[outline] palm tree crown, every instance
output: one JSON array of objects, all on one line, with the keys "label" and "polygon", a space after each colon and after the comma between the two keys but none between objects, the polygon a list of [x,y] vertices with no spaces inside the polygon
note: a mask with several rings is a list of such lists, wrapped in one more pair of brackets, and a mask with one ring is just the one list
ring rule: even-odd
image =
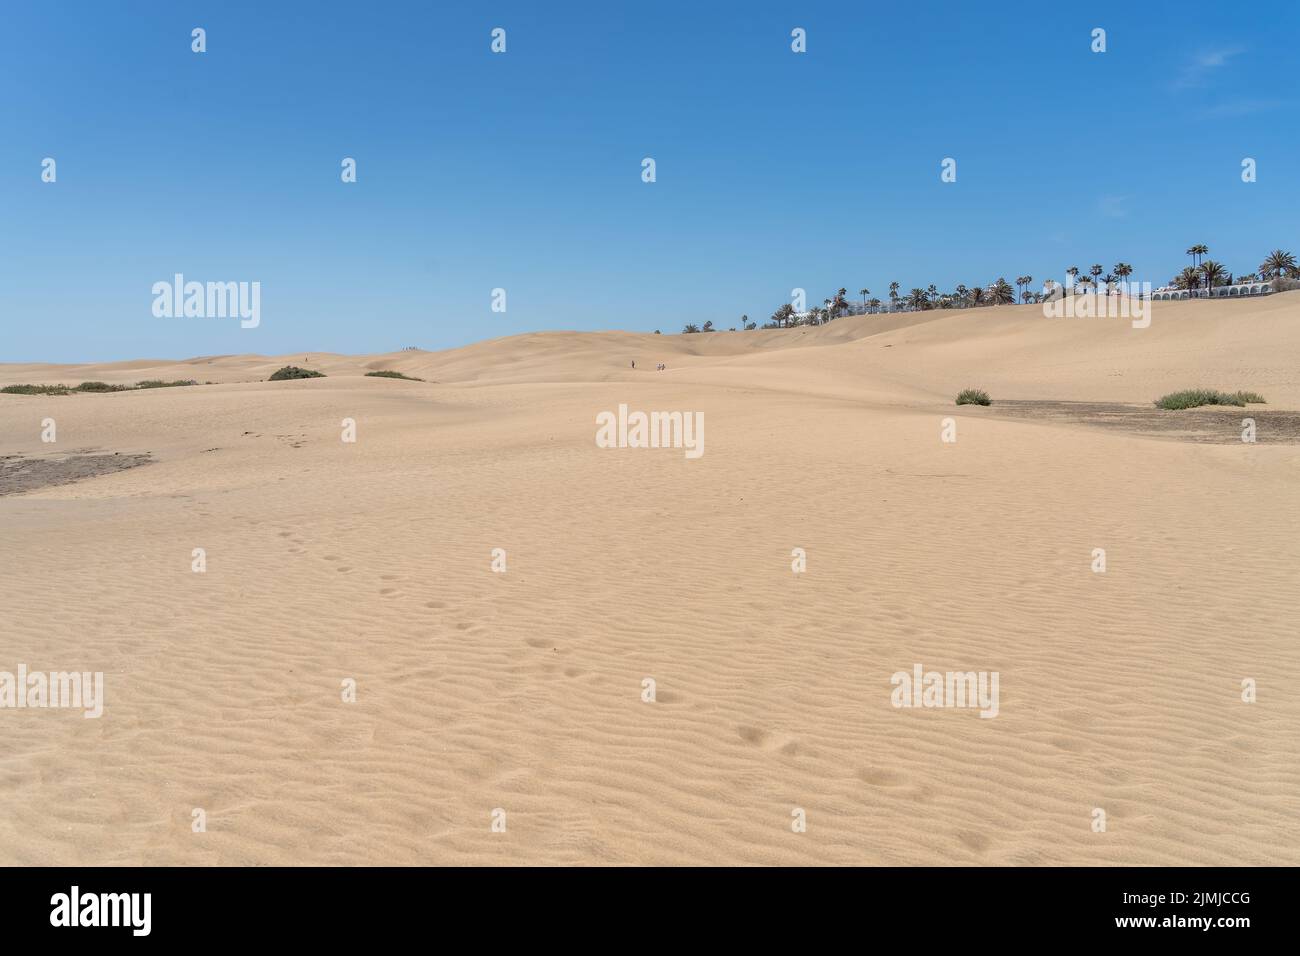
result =
[{"label": "palm tree crown", "polygon": [[1205,260],[1200,267],[1200,272],[1204,275],[1207,288],[1211,293],[1216,284],[1222,285],[1228,276],[1227,272],[1223,265],[1212,260]]},{"label": "palm tree crown", "polygon": [[1198,269],[1191,266],[1184,268],[1174,280],[1173,284],[1176,288],[1188,290],[1192,290],[1198,288],[1200,283],[1200,273]]},{"label": "palm tree crown", "polygon": [[1266,278],[1279,278],[1285,275],[1298,273],[1295,255],[1278,249],[1271,252],[1265,259],[1258,268],[1259,273]]}]

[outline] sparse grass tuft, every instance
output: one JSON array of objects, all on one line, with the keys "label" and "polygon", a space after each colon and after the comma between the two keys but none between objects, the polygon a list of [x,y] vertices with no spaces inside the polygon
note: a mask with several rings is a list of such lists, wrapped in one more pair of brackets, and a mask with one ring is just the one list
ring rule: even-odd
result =
[{"label": "sparse grass tuft", "polygon": [[36,395],[68,395],[71,390],[65,385],[43,385],[21,384],[6,386],[0,389],[0,393],[9,394]]},{"label": "sparse grass tuft", "polygon": [[1254,404],[1266,404],[1265,399],[1256,392],[1240,391],[1231,393],[1210,389],[1191,389],[1167,394],[1156,401],[1155,405],[1160,408],[1171,410],[1181,410],[1209,405],[1242,407],[1249,403]]},{"label": "sparse grass tuft", "polygon": [[425,380],[410,376],[408,376],[398,371],[386,370],[366,372],[365,377],[379,377],[421,382]]},{"label": "sparse grass tuft", "polygon": [[140,389],[192,386],[198,385],[197,380],[175,380],[171,381],[159,380],[144,380],[136,383],[135,388]]},{"label": "sparse grass tuft", "polygon": [[991,405],[991,399],[985,390],[968,388],[961,391],[956,398],[956,405],[962,405],[973,404],[987,406]]},{"label": "sparse grass tuft", "polygon": [[27,384],[6,386],[0,389],[0,393],[11,394],[42,395],[67,395],[74,392],[87,393],[105,393],[154,388],[198,385],[196,380],[143,380],[134,385],[112,384],[96,381],[83,382],[74,387],[63,385],[35,385]]},{"label": "sparse grass tuft", "polygon": [[324,377],[323,373],[314,370],[310,370],[295,366],[286,366],[279,369],[270,376],[269,381],[275,381]]}]

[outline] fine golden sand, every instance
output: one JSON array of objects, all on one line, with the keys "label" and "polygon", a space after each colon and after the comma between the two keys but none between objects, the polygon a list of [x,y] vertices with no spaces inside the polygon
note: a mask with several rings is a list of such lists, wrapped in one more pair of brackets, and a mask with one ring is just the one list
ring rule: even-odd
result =
[{"label": "fine golden sand", "polygon": [[[0,365],[0,384],[195,378],[208,386],[52,397],[0,395],[2,455],[65,473],[85,456],[149,456],[134,468],[0,494],[1,669],[104,671],[106,700],[100,720],[69,710],[0,710],[0,864],[1300,864],[1300,445],[1286,413],[1300,411],[1300,292],[1246,301],[1157,303],[1147,330],[1120,319],[1045,319],[1037,306],[842,319],[821,328],[688,335],[549,333],[500,339],[440,354],[238,356],[71,367]],[[707,450],[597,448],[595,416],[619,407],[704,412]],[[890,675],[913,669],[999,672],[1000,712],[892,707]],[[1199,411],[1194,435],[1150,418],[1153,398],[1194,386],[1262,392],[1269,405]],[[260,382],[282,364],[309,365],[326,379]],[[952,406],[966,386],[987,389],[992,407]],[[426,383],[363,377],[373,369],[398,369]],[[1258,418],[1259,441],[1240,442],[1241,418]],[[957,442],[940,442],[942,418],[956,418]],[[58,443],[41,442],[42,419],[56,419]],[[806,549],[807,572],[791,572],[792,549]],[[1092,549],[1106,549],[1107,572],[1092,573]],[[341,441],[342,419],[356,420],[356,443]],[[193,549],[206,550],[206,573],[191,571]],[[494,548],[505,549],[508,571],[491,571]],[[1256,681],[1258,702],[1242,702],[1244,679]],[[207,832],[192,832],[194,809],[206,812]],[[344,680],[356,680],[356,702],[341,700]]]}]

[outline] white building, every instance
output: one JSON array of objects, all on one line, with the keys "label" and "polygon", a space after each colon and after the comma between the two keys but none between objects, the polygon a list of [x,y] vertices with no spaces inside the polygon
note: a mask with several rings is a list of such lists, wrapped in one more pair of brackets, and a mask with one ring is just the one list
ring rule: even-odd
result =
[{"label": "white building", "polygon": [[1195,298],[1215,298],[1266,295],[1273,292],[1272,280],[1262,280],[1256,282],[1236,284],[1229,286],[1217,286],[1213,290],[1199,289],[1190,290],[1162,287],[1153,291],[1151,295],[1151,300],[1171,300]]}]

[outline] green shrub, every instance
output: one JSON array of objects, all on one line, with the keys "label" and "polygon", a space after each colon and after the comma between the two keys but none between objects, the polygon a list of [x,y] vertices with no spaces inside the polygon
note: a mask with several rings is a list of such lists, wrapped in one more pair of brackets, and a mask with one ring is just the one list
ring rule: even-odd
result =
[{"label": "green shrub", "polygon": [[374,371],[365,373],[365,377],[379,377],[397,379],[420,382],[425,380],[419,378],[408,376],[398,371],[386,370]]},{"label": "green shrub", "polygon": [[1214,389],[1190,389],[1165,395],[1154,402],[1157,407],[1170,410],[1179,410],[1209,405],[1243,407],[1248,403],[1257,404],[1265,404],[1263,397],[1254,392],[1240,391],[1233,393],[1220,392]]},{"label": "green shrub", "polygon": [[956,398],[956,405],[976,404],[978,405],[987,406],[991,404],[991,400],[987,392],[980,389],[973,389],[969,388],[961,391]]},{"label": "green shrub", "polygon": [[159,380],[144,380],[136,383],[135,389],[144,389],[171,387],[194,386],[199,384],[194,380],[175,380],[171,381]]},{"label": "green shrub", "polygon": [[70,389],[65,385],[42,385],[23,384],[7,386],[0,388],[0,393],[11,394],[36,395],[65,395],[70,394]]},{"label": "green shrub", "polygon": [[269,381],[275,381],[324,377],[323,373],[317,371],[305,369],[295,366],[286,366],[279,369],[270,376]]},{"label": "green shrub", "polygon": [[88,381],[71,388],[65,385],[34,385],[28,384],[7,386],[0,389],[0,393],[39,395],[66,395],[73,392],[92,393],[118,392],[139,389],[198,385],[195,380],[144,380],[132,385],[111,384],[98,381]]}]

